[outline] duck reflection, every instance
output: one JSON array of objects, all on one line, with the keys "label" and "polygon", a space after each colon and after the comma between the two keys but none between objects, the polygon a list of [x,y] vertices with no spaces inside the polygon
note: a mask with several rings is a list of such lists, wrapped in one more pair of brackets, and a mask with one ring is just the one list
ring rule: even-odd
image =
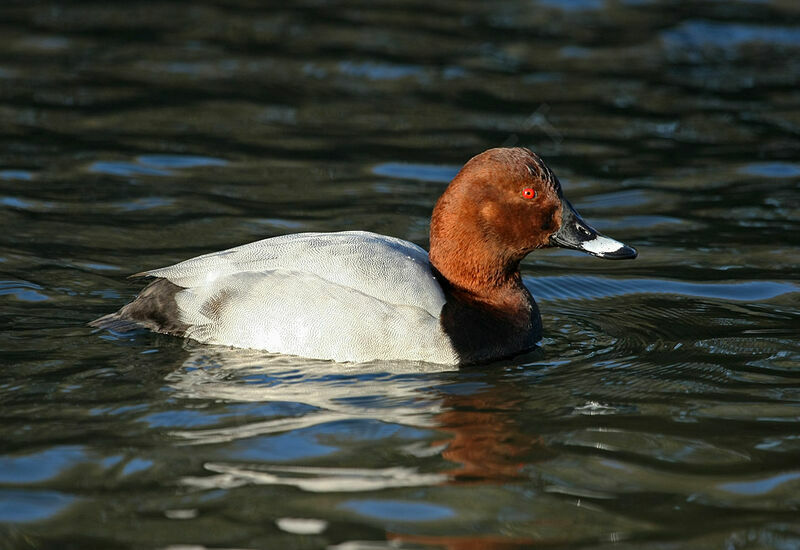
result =
[{"label": "duck reflection", "polygon": [[516,416],[524,398],[512,385],[495,383],[471,394],[461,395],[443,395],[442,411],[435,416],[441,430],[452,435],[442,453],[442,457],[458,465],[448,472],[453,482],[485,482],[494,483],[518,478],[522,475],[521,470],[534,454],[546,451],[541,437],[523,432]]},{"label": "duck reflection", "polygon": [[[249,440],[348,420],[378,421],[385,424],[421,429],[426,436],[404,447],[407,456],[393,464],[379,463],[367,468],[359,464],[341,466],[341,460],[315,459],[312,466],[286,460],[210,461],[203,465],[212,475],[184,478],[184,484],[205,489],[234,487],[251,484],[290,485],[314,493],[376,491],[406,487],[458,486],[468,484],[500,484],[525,477],[524,466],[549,454],[540,436],[524,431],[518,417],[525,398],[524,389],[487,369],[455,370],[451,367],[420,363],[385,363],[346,365],[239,350],[202,348],[194,350],[182,369],[169,375],[170,384],[184,398],[236,402],[291,402],[310,406],[303,415],[286,418],[272,418],[231,426],[173,431],[174,436],[195,445]],[[414,533],[415,524],[410,522],[403,528],[411,533],[386,533],[391,538],[455,548],[503,548],[531,543],[528,538],[439,536]],[[325,462],[336,463],[327,468]]]}]

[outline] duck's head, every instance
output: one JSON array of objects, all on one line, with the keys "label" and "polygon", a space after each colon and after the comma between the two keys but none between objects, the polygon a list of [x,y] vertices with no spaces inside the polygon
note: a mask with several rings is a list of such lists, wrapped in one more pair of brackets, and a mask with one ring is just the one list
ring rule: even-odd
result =
[{"label": "duck's head", "polygon": [[584,221],[569,202],[563,196],[559,181],[538,155],[525,148],[496,148],[484,152],[469,160],[452,181],[435,206],[431,222],[431,260],[441,272],[440,264],[454,263],[453,253],[459,253],[465,256],[461,264],[480,264],[490,261],[516,267],[521,259],[534,249],[555,246],[578,250],[606,259],[631,259],[637,256],[636,249],[601,234]]}]

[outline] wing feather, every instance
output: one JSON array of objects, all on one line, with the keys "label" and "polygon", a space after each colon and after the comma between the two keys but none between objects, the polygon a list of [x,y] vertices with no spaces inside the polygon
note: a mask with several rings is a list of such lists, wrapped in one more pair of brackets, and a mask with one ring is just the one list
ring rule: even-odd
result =
[{"label": "wing feather", "polygon": [[443,293],[431,270],[427,253],[421,248],[407,241],[367,232],[352,231],[336,233],[305,233],[280,236],[193,258],[168,267],[146,271],[141,274],[164,278],[181,287],[190,288],[212,284],[218,279],[239,273],[283,270],[314,275],[337,285],[357,291],[393,304],[421,307],[432,315],[438,315],[445,301]]}]

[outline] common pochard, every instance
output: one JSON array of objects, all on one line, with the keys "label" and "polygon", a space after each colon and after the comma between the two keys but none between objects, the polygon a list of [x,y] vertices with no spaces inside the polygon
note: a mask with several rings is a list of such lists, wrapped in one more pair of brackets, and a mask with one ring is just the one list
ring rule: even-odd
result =
[{"label": "common pochard", "polygon": [[593,230],[563,196],[559,181],[538,155],[525,148],[493,148],[468,160],[435,204],[430,225],[430,253],[408,241],[368,232],[305,233],[280,236],[193,258],[168,267],[146,271],[135,275],[155,278],[134,300],[116,312],[92,321],[91,326],[118,331],[139,327],[209,343],[344,362],[363,362],[373,360],[408,360],[450,364],[466,364],[510,356],[533,348],[541,337],[542,323],[537,305],[520,278],[519,262],[534,249],[556,246],[580,250],[601,258],[618,259],[636,258],[636,250]]}]

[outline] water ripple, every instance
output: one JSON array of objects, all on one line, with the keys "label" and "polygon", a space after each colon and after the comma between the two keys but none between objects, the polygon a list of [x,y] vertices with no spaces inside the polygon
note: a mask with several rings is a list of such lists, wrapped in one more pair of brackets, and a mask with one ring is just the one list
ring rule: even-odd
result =
[{"label": "water ripple", "polygon": [[6,280],[0,282],[0,296],[13,296],[18,300],[29,302],[39,302],[48,300],[51,298],[43,293],[43,287],[32,282],[21,280]]},{"label": "water ripple", "polygon": [[293,486],[305,491],[317,493],[356,492],[367,492],[391,488],[426,486],[438,484],[448,480],[446,475],[434,473],[421,473],[412,468],[395,467],[374,469],[362,468],[289,467],[256,465],[246,466],[218,463],[205,463],[204,468],[219,475],[200,477],[186,477],[181,480],[183,485],[206,489],[238,487],[251,484],[260,485],[286,485]]},{"label": "water ripple", "polygon": [[668,294],[721,299],[737,301],[756,301],[772,299],[782,295],[800,291],[800,285],[789,282],[765,281],[747,281],[723,283],[693,283],[671,280],[649,279],[607,279],[590,276],[563,275],[551,277],[525,277],[524,281],[535,297],[545,300],[573,299],[580,298],[586,299],[633,294]]}]

